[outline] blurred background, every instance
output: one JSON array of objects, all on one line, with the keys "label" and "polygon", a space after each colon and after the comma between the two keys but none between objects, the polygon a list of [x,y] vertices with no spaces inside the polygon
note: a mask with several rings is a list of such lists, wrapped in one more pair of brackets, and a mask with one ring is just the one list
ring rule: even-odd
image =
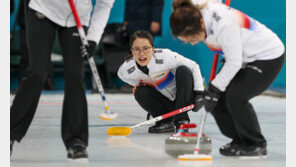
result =
[{"label": "blurred background", "polygon": [[[126,45],[126,32],[123,25],[124,20],[125,4],[126,0],[116,0],[111,11],[109,20],[104,33],[95,53],[95,60],[106,92],[123,92],[131,89],[125,89],[127,86],[115,75],[120,65],[124,61],[124,57],[128,54],[128,48]],[[164,0],[164,4],[161,19],[161,36],[155,36],[155,48],[167,48],[195,61],[200,65],[201,71],[206,83],[208,83],[208,81],[214,53],[209,50],[203,43],[193,46],[188,44],[184,44],[180,41],[172,37],[169,25],[169,17],[172,11],[171,5],[173,0]],[[266,0],[231,0],[231,6],[249,15],[265,25],[278,35],[286,47],[286,1]],[[22,31],[21,8],[19,8],[20,0],[10,0],[14,3],[11,9],[10,24],[11,35],[10,46],[10,90],[13,94],[17,90],[19,83],[19,79],[22,74],[22,64],[21,55],[23,51],[22,44]],[[63,70],[63,62],[59,45],[57,38],[53,47],[52,61],[53,68],[50,73],[47,81],[44,87],[45,90],[63,91],[64,87]],[[286,61],[285,64],[279,75],[269,89],[285,93],[286,89]],[[87,63],[85,63],[85,85],[87,90],[95,92],[96,88],[93,82],[91,70]],[[94,4],[96,0],[92,0]]]}]

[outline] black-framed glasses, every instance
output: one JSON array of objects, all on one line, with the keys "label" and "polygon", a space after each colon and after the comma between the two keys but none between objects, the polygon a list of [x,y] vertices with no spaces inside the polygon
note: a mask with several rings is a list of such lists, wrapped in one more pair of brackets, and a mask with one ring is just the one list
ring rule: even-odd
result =
[{"label": "black-framed glasses", "polygon": [[132,48],[131,50],[133,54],[140,54],[141,50],[144,54],[150,53],[149,52],[152,47],[148,46],[144,46],[143,48],[137,47]]}]

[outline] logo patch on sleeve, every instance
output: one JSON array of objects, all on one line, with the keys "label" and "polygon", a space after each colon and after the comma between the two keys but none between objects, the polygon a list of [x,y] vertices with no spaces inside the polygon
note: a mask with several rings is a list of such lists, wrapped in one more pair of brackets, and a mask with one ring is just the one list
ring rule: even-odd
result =
[{"label": "logo patch on sleeve", "polygon": [[131,68],[127,70],[128,74],[130,74],[135,71],[135,66],[131,67]]},{"label": "logo patch on sleeve", "polygon": [[162,49],[156,49],[155,48],[154,53],[162,53]]},{"label": "logo patch on sleeve", "polygon": [[155,59],[155,63],[158,64],[163,64],[163,59]]},{"label": "logo patch on sleeve", "polygon": [[155,76],[158,80],[159,79],[167,73],[164,72]]},{"label": "logo patch on sleeve", "polygon": [[220,22],[218,21],[222,18],[215,12],[214,11],[213,16],[213,17],[216,22]]}]

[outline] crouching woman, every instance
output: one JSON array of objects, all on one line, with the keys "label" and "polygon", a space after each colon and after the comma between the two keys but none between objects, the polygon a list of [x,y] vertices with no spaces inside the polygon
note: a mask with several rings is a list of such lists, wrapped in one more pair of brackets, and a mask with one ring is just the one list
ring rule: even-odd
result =
[{"label": "crouching woman", "polygon": [[[119,78],[130,85],[134,86],[133,91],[136,100],[142,108],[148,112],[152,117],[156,117],[186,106],[195,103],[195,107],[192,111],[197,111],[204,105],[203,94],[204,87],[202,77],[199,66],[197,63],[184,57],[179,54],[168,49],[160,49],[154,48],[153,41],[153,37],[148,31],[137,31],[130,37],[131,56],[120,66],[118,73]],[[148,133],[160,133],[175,132],[181,124],[182,124],[191,122],[187,113],[182,113],[170,118],[169,118],[156,122],[156,124],[148,129]]]}]

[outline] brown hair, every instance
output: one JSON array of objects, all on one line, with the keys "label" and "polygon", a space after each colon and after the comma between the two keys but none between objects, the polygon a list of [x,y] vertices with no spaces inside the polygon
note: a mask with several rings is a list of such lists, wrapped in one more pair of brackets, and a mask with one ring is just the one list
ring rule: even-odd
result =
[{"label": "brown hair", "polygon": [[[147,31],[142,30],[138,30],[140,31],[136,31],[135,34],[134,32],[130,38],[129,45],[130,45],[130,49],[131,49],[134,41],[138,38],[143,38],[147,39],[150,43],[153,48],[154,46],[154,39],[152,34]],[[127,60],[133,57],[132,53],[130,52],[132,51],[129,51],[129,55],[124,59]]]},{"label": "brown hair", "polygon": [[196,34],[202,31],[201,21],[202,17],[200,11],[200,9],[204,7],[207,3],[209,1],[207,1],[199,7],[195,6],[191,1],[192,0],[174,0],[172,5],[173,9],[173,12],[170,17],[170,27],[172,31],[172,34],[174,37],[191,35]]}]

